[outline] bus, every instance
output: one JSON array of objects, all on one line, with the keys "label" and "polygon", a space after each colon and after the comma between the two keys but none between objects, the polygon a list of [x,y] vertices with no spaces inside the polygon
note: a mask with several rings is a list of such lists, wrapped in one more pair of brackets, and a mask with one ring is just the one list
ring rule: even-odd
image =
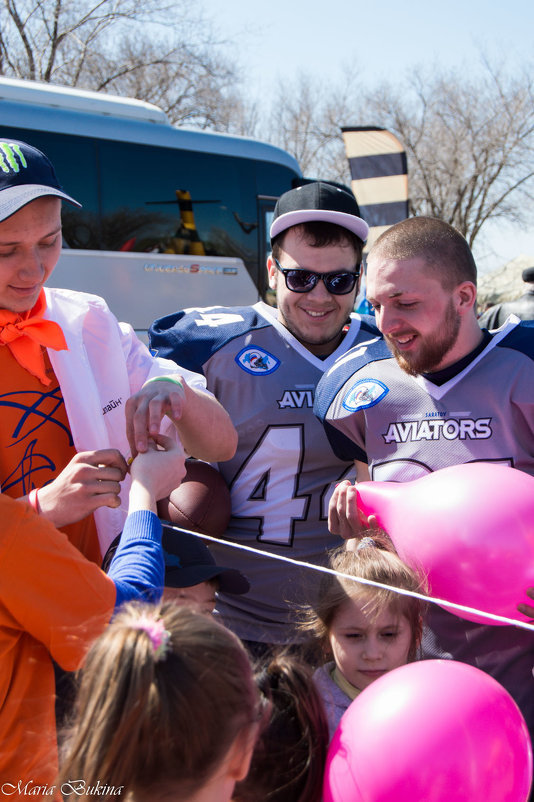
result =
[{"label": "bus", "polygon": [[0,137],[25,141],[39,148],[51,159],[64,190],[83,205],[82,210],[63,204],[63,250],[49,284],[104,296],[115,316],[130,323],[143,339],[153,319],[190,306],[247,305],[267,296],[268,288],[265,264],[269,249],[269,229],[275,202],[282,193],[301,183],[302,175],[297,161],[282,149],[248,138],[173,127],[162,109],[142,101],[18,79],[0,78]]}]

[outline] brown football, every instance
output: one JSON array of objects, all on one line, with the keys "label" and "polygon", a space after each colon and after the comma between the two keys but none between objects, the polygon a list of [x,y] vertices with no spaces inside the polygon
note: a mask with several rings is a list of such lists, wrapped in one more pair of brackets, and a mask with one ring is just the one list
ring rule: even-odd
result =
[{"label": "brown football", "polygon": [[225,532],[231,516],[231,501],[229,488],[219,471],[208,463],[196,460],[186,460],[186,474],[181,483],[168,497],[158,501],[158,516],[163,520],[185,529],[217,537]]}]

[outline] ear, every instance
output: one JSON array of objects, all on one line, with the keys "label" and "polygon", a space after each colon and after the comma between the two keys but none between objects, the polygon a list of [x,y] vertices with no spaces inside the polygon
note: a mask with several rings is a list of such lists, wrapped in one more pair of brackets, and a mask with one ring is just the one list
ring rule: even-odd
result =
[{"label": "ear", "polygon": [[267,260],[267,268],[269,280],[269,286],[271,290],[276,290],[278,277],[278,272],[272,256],[269,256]]},{"label": "ear", "polygon": [[417,650],[420,647],[422,639],[423,631],[423,617],[419,616],[416,627],[415,632],[415,644]]},{"label": "ear", "polygon": [[320,646],[321,654],[325,662],[333,659],[333,653],[330,639],[328,631],[321,639]]},{"label": "ear", "polygon": [[235,740],[230,750],[227,764],[228,768],[227,773],[229,778],[237,782],[244,779],[248,773],[259,732],[259,723],[255,723],[242,732]]},{"label": "ear", "polygon": [[464,315],[469,312],[475,307],[477,294],[476,286],[472,282],[466,281],[457,286],[454,292],[455,301],[456,303],[458,312]]},{"label": "ear", "polygon": [[363,277],[364,273],[364,268],[363,261],[362,259],[359,266],[360,274],[355,286],[355,299],[356,297],[360,291],[362,284]]}]

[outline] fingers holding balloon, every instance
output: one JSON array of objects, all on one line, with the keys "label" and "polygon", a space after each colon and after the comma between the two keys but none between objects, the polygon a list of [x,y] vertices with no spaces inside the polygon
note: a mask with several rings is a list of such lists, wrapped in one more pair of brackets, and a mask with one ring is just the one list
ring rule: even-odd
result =
[{"label": "fingers holding balloon", "polygon": [[[534,621],[534,605],[530,605],[525,603],[519,603],[517,606],[517,610],[522,614],[528,618],[530,618],[533,623]],[[525,595],[527,595],[530,599],[534,600],[534,587],[530,587],[525,591]]]},{"label": "fingers holding balloon", "polygon": [[359,519],[356,506],[357,496],[355,488],[356,487],[346,480],[337,485],[332,496],[329,506],[328,521],[328,527],[330,532],[340,536],[344,539],[349,539],[355,537],[359,532],[360,528],[358,524]]}]

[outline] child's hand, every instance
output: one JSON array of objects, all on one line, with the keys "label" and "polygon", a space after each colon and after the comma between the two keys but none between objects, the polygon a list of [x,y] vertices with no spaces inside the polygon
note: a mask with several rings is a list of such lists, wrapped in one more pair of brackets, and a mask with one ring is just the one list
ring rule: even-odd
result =
[{"label": "child's hand", "polygon": [[149,509],[156,512],[156,501],[169,495],[171,491],[177,487],[185,475],[185,453],[181,444],[174,439],[163,435],[157,435],[148,440],[147,446],[148,450],[137,455],[130,466],[130,473],[132,480],[129,509],[130,513],[136,509]]},{"label": "child's hand", "polygon": [[[523,603],[517,604],[517,610],[521,613],[534,621],[534,606],[528,605]],[[534,588],[528,588],[524,593],[532,599],[534,599]]]},{"label": "child's hand", "polygon": [[371,516],[364,522],[357,507],[357,486],[346,480],[336,486],[329,505],[328,522],[329,532],[339,535],[346,540],[353,538],[360,538],[368,528],[376,523],[375,517]]}]

